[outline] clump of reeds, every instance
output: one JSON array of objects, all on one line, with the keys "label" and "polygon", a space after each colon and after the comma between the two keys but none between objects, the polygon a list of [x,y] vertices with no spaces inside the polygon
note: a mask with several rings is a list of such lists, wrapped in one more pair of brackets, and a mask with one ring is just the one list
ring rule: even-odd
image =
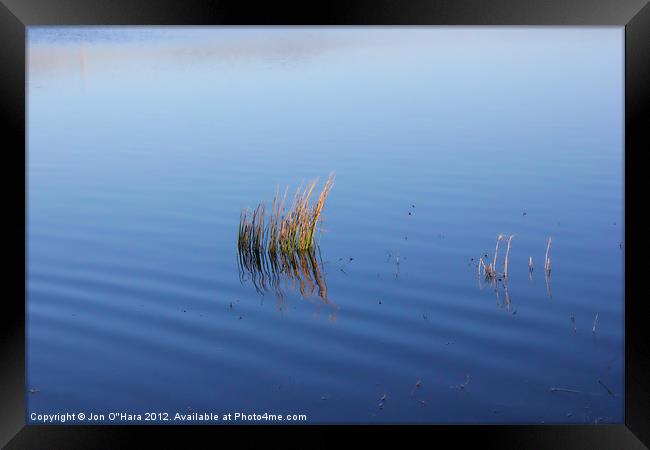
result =
[{"label": "clump of reeds", "polygon": [[271,255],[276,254],[289,254],[298,251],[312,250],[314,246],[314,237],[319,224],[327,197],[334,184],[334,174],[330,174],[321,192],[313,205],[309,202],[317,183],[317,179],[306,184],[304,188],[300,186],[296,191],[287,211],[285,212],[288,188],[281,198],[279,188],[274,198],[269,219],[265,219],[266,208],[262,202],[251,214],[248,209],[240,213],[240,220],[238,232],[238,244],[239,250],[257,253],[267,252]]},{"label": "clump of reeds", "polygon": [[260,204],[254,211],[250,212],[248,208],[240,213],[240,218],[238,234],[238,245],[239,249],[255,249],[264,250],[267,233],[265,225],[265,204]]},{"label": "clump of reeds", "polygon": [[496,278],[498,275],[496,268],[496,261],[497,263],[499,245],[501,241],[504,237],[504,235],[500,234],[498,235],[496,244],[494,257],[493,262],[488,265],[487,266],[481,257],[479,260],[479,264],[478,271],[480,276],[482,270],[486,278],[491,280]]},{"label": "clump of reeds", "polygon": [[478,274],[484,273],[486,279],[491,280],[495,280],[501,276],[502,276],[504,280],[507,278],[509,265],[509,254],[512,240],[515,236],[511,234],[508,238],[506,252],[504,260],[504,266],[502,274],[496,270],[500,243],[505,237],[502,233],[497,238],[493,260],[493,262],[488,265],[486,265],[482,257],[479,258],[478,267]]}]

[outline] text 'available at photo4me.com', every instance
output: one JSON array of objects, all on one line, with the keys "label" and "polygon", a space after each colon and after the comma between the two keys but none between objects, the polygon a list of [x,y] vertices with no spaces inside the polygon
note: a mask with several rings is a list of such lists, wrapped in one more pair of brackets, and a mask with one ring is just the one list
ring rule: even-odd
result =
[{"label": "text 'available at photo4me.com'", "polygon": [[29,418],[30,424],[66,424],[77,423],[90,424],[113,423],[125,424],[132,423],[200,423],[213,424],[222,423],[226,424],[239,423],[261,423],[268,422],[272,423],[287,422],[307,422],[307,414],[302,414],[256,413],[234,412],[219,413],[213,412],[197,412],[189,410],[188,412],[155,412],[133,413],[115,411],[106,413],[84,412],[30,413]]}]

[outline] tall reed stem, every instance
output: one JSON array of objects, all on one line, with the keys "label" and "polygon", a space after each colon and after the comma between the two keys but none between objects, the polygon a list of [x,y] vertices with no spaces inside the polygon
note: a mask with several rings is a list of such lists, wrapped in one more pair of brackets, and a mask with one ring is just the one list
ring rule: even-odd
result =
[{"label": "tall reed stem", "polygon": [[507,278],[508,271],[509,253],[511,245],[511,242],[514,236],[515,235],[510,235],[508,241],[505,258],[504,265],[504,279]]},{"label": "tall reed stem", "polygon": [[547,274],[550,273],[550,261],[549,254],[552,240],[551,237],[549,237],[547,247],[545,259],[545,264],[544,266],[547,273]]}]

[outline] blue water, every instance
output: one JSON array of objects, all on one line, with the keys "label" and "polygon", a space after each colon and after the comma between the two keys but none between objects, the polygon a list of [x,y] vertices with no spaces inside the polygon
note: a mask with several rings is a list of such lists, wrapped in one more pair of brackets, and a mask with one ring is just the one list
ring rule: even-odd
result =
[{"label": "blue water", "polygon": [[[28,177],[27,422],[42,423],[33,414],[104,413],[104,423],[135,423],[109,420],[109,413],[182,413],[305,414],[310,423],[622,423],[624,409],[623,28],[232,28],[30,28],[28,34]],[[271,201],[278,185],[294,189],[303,181],[332,173],[337,177],[325,208],[317,263],[327,287],[326,299],[285,277],[279,290],[258,291],[239,266],[236,241],[240,209]],[[506,291],[502,281],[491,285],[476,273],[480,256],[491,260],[498,234],[513,235]],[[549,236],[552,271],[546,278],[543,266]],[[498,267],[502,266],[506,247],[501,245]]]}]

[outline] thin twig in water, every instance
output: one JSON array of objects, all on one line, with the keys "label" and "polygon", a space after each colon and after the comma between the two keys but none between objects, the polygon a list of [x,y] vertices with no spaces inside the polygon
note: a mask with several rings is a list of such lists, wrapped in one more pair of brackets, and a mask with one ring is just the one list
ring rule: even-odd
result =
[{"label": "thin twig in water", "polygon": [[551,387],[550,390],[552,392],[562,392],[577,393],[581,393],[581,391],[563,388],[553,387]]},{"label": "thin twig in water", "polygon": [[594,335],[596,331],[596,327],[598,319],[598,313],[596,313],[594,320],[593,326],[592,329],[592,333],[594,333]]},{"label": "thin twig in water", "polygon": [[606,389],[609,394],[613,397],[615,397],[614,393],[599,379],[598,378],[598,383]]}]

